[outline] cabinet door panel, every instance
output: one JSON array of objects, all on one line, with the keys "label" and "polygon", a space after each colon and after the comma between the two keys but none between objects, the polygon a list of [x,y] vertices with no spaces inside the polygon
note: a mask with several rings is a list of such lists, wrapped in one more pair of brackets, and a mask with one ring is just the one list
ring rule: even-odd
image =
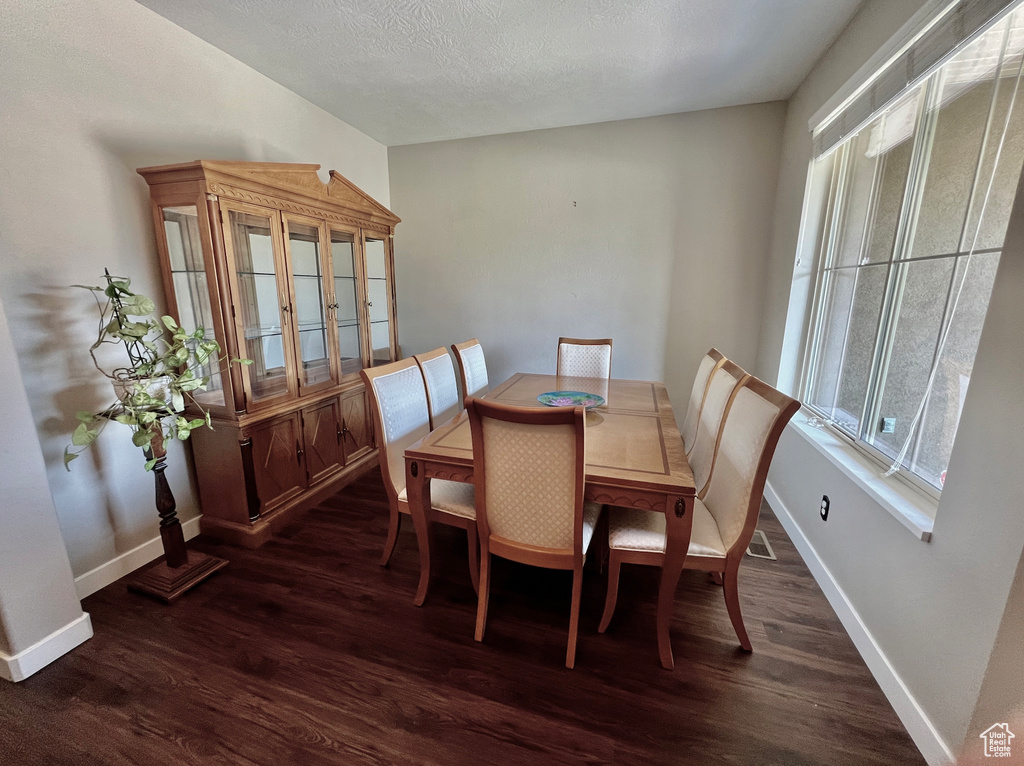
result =
[{"label": "cabinet door panel", "polygon": [[306,488],[306,470],[302,445],[303,436],[301,426],[300,414],[296,412],[254,427],[251,432],[257,489],[261,502],[261,510],[265,512],[280,504]]},{"label": "cabinet door panel", "polygon": [[375,366],[389,363],[395,359],[395,343],[393,339],[393,285],[390,241],[375,235],[365,234],[363,240],[369,333],[370,365]]},{"label": "cabinet door panel", "polygon": [[309,483],[313,484],[339,469],[344,463],[341,403],[335,398],[314,407],[305,409],[302,414],[305,448],[305,457]]},{"label": "cabinet door panel", "polygon": [[342,415],[343,443],[346,465],[370,451],[373,447],[372,428],[368,413],[366,394],[364,390],[359,390],[344,396],[341,400]]},{"label": "cabinet door panel", "polygon": [[330,286],[329,267],[325,253],[326,229],[319,221],[285,214],[283,218],[294,316],[296,357],[300,393],[305,394],[337,383],[339,365],[332,352],[334,346],[333,329],[329,321],[329,290]]},{"label": "cabinet door panel", "polygon": [[235,309],[236,327],[244,355],[254,361],[243,369],[246,393],[251,403],[257,406],[285,397],[296,395],[298,387],[293,362],[294,355],[290,316],[292,308],[286,279],[279,216],[278,212],[238,203],[222,202],[225,243],[228,249],[236,304]]}]

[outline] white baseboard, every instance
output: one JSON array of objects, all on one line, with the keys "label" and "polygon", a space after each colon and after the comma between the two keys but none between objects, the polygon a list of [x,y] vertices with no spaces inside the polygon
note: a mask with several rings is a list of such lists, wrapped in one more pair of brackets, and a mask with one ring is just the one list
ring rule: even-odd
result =
[{"label": "white baseboard", "polygon": [[[163,554],[162,539],[158,536],[75,578],[75,587],[79,599],[83,599],[157,558]],[[185,539],[189,540],[198,535],[200,531],[200,516],[181,523]]]},{"label": "white baseboard", "polygon": [[921,753],[930,766],[949,766],[955,762],[952,752],[887,658],[859,614],[801,529],[784,503],[769,483],[765,485],[764,497],[783,526],[848,633],[872,674]]},{"label": "white baseboard", "polygon": [[16,682],[24,680],[93,636],[89,613],[83,613],[80,617],[14,656],[9,656],[0,651],[0,678]]}]

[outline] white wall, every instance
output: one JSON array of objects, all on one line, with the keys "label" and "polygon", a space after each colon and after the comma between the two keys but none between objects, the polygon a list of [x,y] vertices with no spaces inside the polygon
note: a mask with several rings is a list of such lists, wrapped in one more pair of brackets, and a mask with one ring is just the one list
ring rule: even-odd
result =
[{"label": "white wall", "polygon": [[401,343],[406,355],[478,336],[484,347],[492,386],[517,371],[554,372],[558,336],[614,338],[613,376],[666,381],[673,401],[685,403],[700,356],[714,344],[742,364],[754,364],[765,263],[785,105],[772,103],[644,119],[389,148],[393,206],[404,221],[396,229],[395,250]]},{"label": "white wall", "polygon": [[[141,452],[131,446],[127,430],[112,429],[66,473],[60,459],[79,410],[105,406],[110,389],[91,366],[87,350],[95,327],[92,298],[69,284],[96,284],[104,268],[133,277],[136,286],[162,303],[147,187],[136,167],[204,158],[321,163],[323,171],[334,168],[388,206],[387,148],[131,0],[5,0],[0,10],[0,287],[36,428],[6,431],[3,438],[42,446],[50,486],[74,572],[80,576],[157,535],[152,476],[143,472]],[[173,447],[167,472],[183,520],[197,515],[197,502],[182,448]]]},{"label": "white wall", "polygon": [[[791,425],[781,440],[768,481],[795,525],[793,533],[806,539],[848,600],[896,678],[905,686],[908,707],[893,701],[923,751],[936,763],[961,750],[1024,543],[1024,486],[1020,480],[1020,460],[1024,452],[1024,346],[1020,340],[1024,325],[1020,297],[1024,290],[1024,202],[1018,197],[948,472],[930,543],[919,541],[808,443]],[[786,323],[804,190],[811,150],[807,119],[923,5],[919,0],[869,0],[791,99],[783,147],[758,370],[769,380],[793,381],[793,350],[800,344],[800,321]],[[818,519],[818,503],[825,492],[831,497],[831,512],[827,524]]]},{"label": "white wall", "polygon": [[[0,678],[19,680],[54,659],[53,646],[70,648],[91,635],[90,619],[83,613],[76,595],[70,567],[58,526],[54,505],[46,484],[44,461],[37,442],[3,438],[0,442],[0,486],[3,490],[0,500]],[[0,399],[4,404],[4,426],[17,433],[34,431],[25,390],[22,385],[3,306],[0,300],[0,370]],[[47,646],[38,646],[49,637],[70,630],[71,634]]]}]

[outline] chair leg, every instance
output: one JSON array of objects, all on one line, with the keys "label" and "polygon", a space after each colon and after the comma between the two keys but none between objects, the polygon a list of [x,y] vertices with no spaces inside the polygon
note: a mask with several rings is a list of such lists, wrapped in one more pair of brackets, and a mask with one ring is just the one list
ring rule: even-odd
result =
[{"label": "chair leg", "polygon": [[383,555],[380,562],[380,566],[387,566],[391,556],[396,546],[401,523],[401,514],[397,508],[393,507],[391,509],[388,529],[388,533],[384,548]]},{"label": "chair leg", "polygon": [[489,594],[491,557],[489,551],[482,550],[480,560],[477,620],[475,634],[476,642],[482,642],[485,630],[487,617]]},{"label": "chair leg", "polygon": [[598,628],[598,633],[604,633],[608,626],[615,610],[617,599],[617,595],[621,565],[621,561],[615,550],[611,550],[608,562],[608,582],[606,598],[604,610],[601,621]]},{"label": "chair leg", "polygon": [[472,585],[475,593],[479,594],[479,572],[480,568],[478,551],[479,543],[477,528],[475,524],[467,528],[468,548],[468,558]]},{"label": "chair leg", "polygon": [[574,669],[578,632],[578,625],[581,599],[583,574],[582,569],[574,569],[571,608],[569,632],[566,660],[566,667],[570,669]]},{"label": "chair leg", "polygon": [[721,586],[723,585],[723,576],[721,572],[710,572],[710,578],[714,584]]},{"label": "chair leg", "polygon": [[724,573],[724,594],[729,615],[741,646],[745,651],[752,652],[752,647],[743,622],[738,593],[738,565],[728,567]]}]

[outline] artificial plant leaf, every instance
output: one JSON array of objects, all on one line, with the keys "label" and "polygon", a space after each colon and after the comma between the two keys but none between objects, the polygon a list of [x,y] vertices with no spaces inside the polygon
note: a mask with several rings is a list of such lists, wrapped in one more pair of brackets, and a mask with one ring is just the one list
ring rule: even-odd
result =
[{"label": "artificial plant leaf", "polygon": [[247,358],[237,358],[232,360],[235,363],[241,364],[247,366],[252,365],[254,360]]},{"label": "artificial plant leaf", "polygon": [[80,423],[91,424],[95,419],[95,414],[89,411],[81,410],[76,413],[76,418]]},{"label": "artificial plant leaf", "polygon": [[178,326],[173,318],[167,315],[161,316],[161,320],[166,328],[172,332],[178,329]]},{"label": "artificial plant leaf", "polygon": [[77,426],[72,435],[72,444],[76,446],[86,446],[94,442],[98,435],[97,431],[90,429],[86,423],[82,422]]},{"label": "artificial plant leaf", "polygon": [[65,447],[63,459],[66,470],[70,471],[69,465],[71,462],[79,457],[79,454],[71,453],[68,447]]},{"label": "artificial plant leaf", "polygon": [[197,418],[189,421],[189,426],[190,430],[196,428],[200,427],[206,424],[205,419],[201,418]]},{"label": "artificial plant leaf", "polygon": [[205,337],[205,332],[206,332],[204,327],[200,326],[195,331],[192,335],[193,338],[202,341]]},{"label": "artificial plant leaf", "polygon": [[158,459],[155,458],[145,461],[145,471],[151,471],[158,461]]},{"label": "artificial plant leaf", "polygon": [[171,395],[171,399],[172,409],[176,412],[181,412],[184,408],[184,397],[180,391],[173,391]]},{"label": "artificial plant leaf", "polygon": [[145,316],[153,313],[156,308],[155,304],[149,297],[139,294],[135,294],[131,300],[124,303],[123,309],[123,313],[127,315],[138,316]]},{"label": "artificial plant leaf", "polygon": [[135,446],[144,448],[149,446],[153,438],[153,433],[148,430],[140,430],[133,433],[132,437],[132,441]]}]

